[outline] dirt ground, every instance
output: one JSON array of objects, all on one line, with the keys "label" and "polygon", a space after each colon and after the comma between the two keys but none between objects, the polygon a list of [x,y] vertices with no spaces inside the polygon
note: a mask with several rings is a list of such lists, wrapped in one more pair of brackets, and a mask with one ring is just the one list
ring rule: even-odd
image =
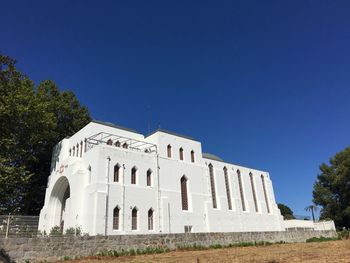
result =
[{"label": "dirt ground", "polygon": [[175,251],[163,254],[130,256],[126,257],[110,258],[89,258],[72,261],[71,262],[81,263],[85,262],[94,263],[102,263],[106,262],[110,263],[127,262],[139,263],[158,262],[164,262],[199,263],[210,262],[221,263],[232,262],[279,263],[306,262],[329,263],[350,262],[350,240],[343,240],[341,241],[332,241],[316,243],[279,244],[267,246],[246,247],[242,247],[218,249],[212,249],[196,251]]}]

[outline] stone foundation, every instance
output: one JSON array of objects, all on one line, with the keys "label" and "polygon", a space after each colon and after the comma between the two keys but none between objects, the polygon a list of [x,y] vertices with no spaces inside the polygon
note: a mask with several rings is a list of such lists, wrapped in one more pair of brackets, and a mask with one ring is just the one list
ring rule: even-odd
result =
[{"label": "stone foundation", "polygon": [[108,236],[60,237],[22,238],[16,238],[0,239],[0,261],[7,262],[11,261],[22,262],[26,260],[35,261],[45,260],[50,261],[59,260],[66,256],[74,258],[76,256],[90,256],[104,250],[121,250],[138,249],[142,250],[148,247],[166,247],[170,249],[174,249],[178,247],[195,245],[208,246],[216,244],[227,245],[235,243],[248,242],[258,242],[262,241],[273,242],[277,242],[282,241],[290,243],[295,242],[303,242],[312,237],[336,237],[336,231],[287,231],[285,232],[246,232],[224,233],[198,233],[176,234],[127,235]]}]

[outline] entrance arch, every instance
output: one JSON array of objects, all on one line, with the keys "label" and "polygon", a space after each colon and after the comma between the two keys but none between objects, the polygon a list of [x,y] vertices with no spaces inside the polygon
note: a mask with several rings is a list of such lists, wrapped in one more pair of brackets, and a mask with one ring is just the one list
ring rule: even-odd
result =
[{"label": "entrance arch", "polygon": [[61,176],[56,182],[51,192],[49,206],[51,216],[50,217],[50,230],[52,227],[59,226],[61,231],[62,233],[64,229],[65,215],[68,200],[70,200],[70,185],[68,180],[66,176]]}]

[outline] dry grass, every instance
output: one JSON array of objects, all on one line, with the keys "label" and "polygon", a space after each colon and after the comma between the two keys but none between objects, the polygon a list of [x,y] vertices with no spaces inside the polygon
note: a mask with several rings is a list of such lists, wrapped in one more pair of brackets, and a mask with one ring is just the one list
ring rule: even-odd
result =
[{"label": "dry grass", "polygon": [[350,240],[344,240],[340,241],[332,241],[316,243],[279,244],[267,246],[243,247],[239,247],[219,249],[212,249],[196,251],[175,251],[163,254],[131,256],[114,258],[88,258],[70,262],[82,263],[84,262],[95,263],[102,263],[106,262],[110,263],[127,262],[141,263],[156,262],[202,263],[209,262],[221,263],[232,262],[279,263],[306,262],[329,263],[350,262]]}]

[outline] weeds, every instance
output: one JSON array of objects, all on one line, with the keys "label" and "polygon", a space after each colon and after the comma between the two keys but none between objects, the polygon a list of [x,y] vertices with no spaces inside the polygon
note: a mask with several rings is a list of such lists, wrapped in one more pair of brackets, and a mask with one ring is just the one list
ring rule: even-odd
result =
[{"label": "weeds", "polygon": [[312,242],[319,242],[332,241],[339,240],[339,237],[331,238],[320,236],[322,237],[313,237],[306,240],[307,243]]},{"label": "weeds", "polygon": [[165,247],[146,247],[148,248],[142,250],[140,249],[134,249],[126,250],[122,249],[118,251],[116,250],[104,250],[97,253],[97,256],[100,257],[113,257],[128,256],[132,256],[148,254],[156,254],[165,253],[170,251],[170,249]]},{"label": "weeds", "polygon": [[260,246],[267,246],[275,244],[284,244],[287,242],[283,241],[279,241],[274,243],[266,241],[262,241],[258,242],[247,242],[233,243],[225,245],[219,244],[213,244],[209,246],[205,246],[198,244],[194,243],[194,244],[183,245],[181,246],[177,246],[177,250],[197,250],[216,249],[226,248],[241,247]]}]

